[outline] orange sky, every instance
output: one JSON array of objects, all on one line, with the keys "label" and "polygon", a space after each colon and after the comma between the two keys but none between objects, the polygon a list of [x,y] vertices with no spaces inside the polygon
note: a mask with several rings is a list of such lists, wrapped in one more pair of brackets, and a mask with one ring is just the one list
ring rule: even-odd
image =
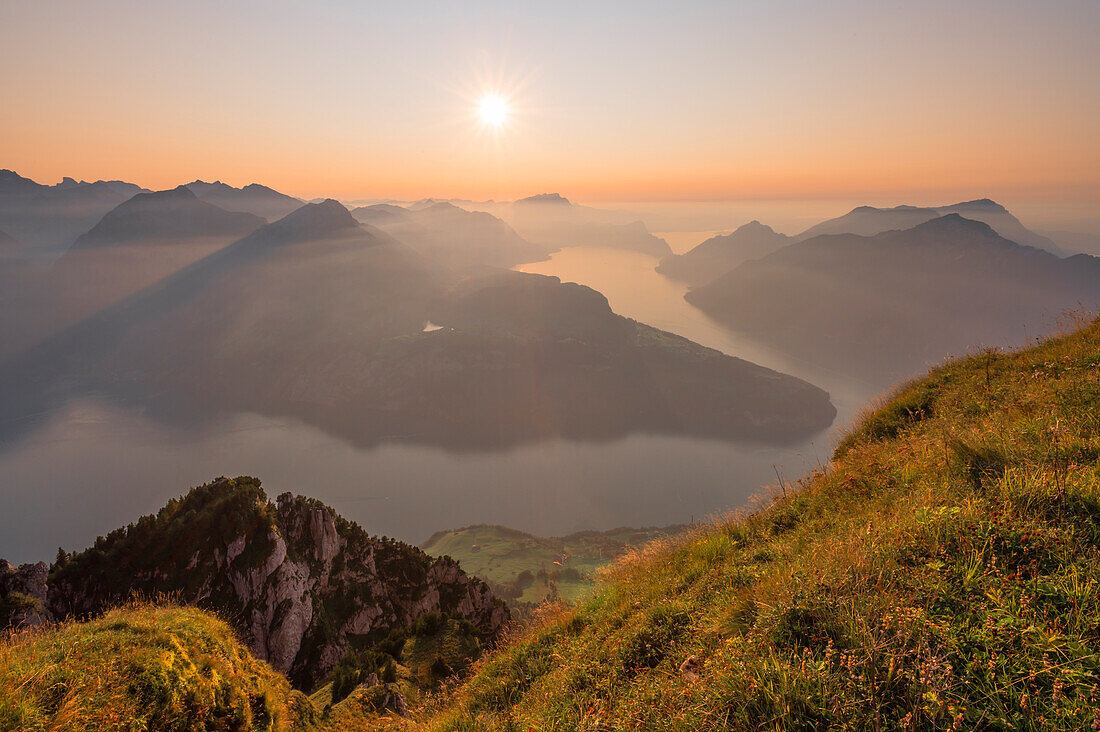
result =
[{"label": "orange sky", "polygon": [[[946,200],[977,195],[1028,196],[1100,202],[1100,5],[1092,0],[930,2],[810,2],[560,3],[534,11],[508,3],[403,3],[390,7],[344,2],[40,2],[0,6],[0,96],[0,165],[49,184],[62,178],[120,178],[158,189],[199,178],[241,185],[255,180],[299,196],[508,199],[554,189],[583,200],[652,200],[920,194]],[[473,114],[478,97],[491,90],[510,98],[515,114],[499,135],[480,128]]]}]

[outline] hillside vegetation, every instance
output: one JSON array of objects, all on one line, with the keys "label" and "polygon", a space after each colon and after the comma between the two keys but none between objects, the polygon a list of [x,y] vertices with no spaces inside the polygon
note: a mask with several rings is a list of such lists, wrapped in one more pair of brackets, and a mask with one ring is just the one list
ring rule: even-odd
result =
[{"label": "hillside vegetation", "polygon": [[312,708],[303,694],[292,691],[286,678],[252,656],[223,621],[199,609],[172,606],[134,605],[113,610],[91,622],[64,624],[45,631],[25,631],[0,644],[0,730],[208,729],[243,730],[284,729],[307,722]]},{"label": "hillside vegetation", "polygon": [[659,528],[635,528],[623,527],[606,531],[583,531],[561,537],[541,537],[505,527],[492,525],[477,525],[435,533],[420,547],[431,556],[451,556],[468,573],[486,581],[495,595],[507,601],[512,609],[524,612],[547,600],[576,601],[592,588],[595,572],[630,549],[684,530],[684,525]]},{"label": "hillside vegetation", "polygon": [[[592,598],[573,608],[547,609],[542,620],[480,666],[456,694],[424,713],[424,727],[435,730],[966,729],[1100,729],[1100,468],[1100,320],[1075,333],[1014,354],[987,353],[937,368],[867,416],[840,446],[833,463],[754,514],[728,518],[676,540],[653,544],[614,566]],[[699,663],[682,673],[681,666],[692,655]]]},{"label": "hillside vegetation", "polygon": [[335,686],[353,684],[370,665],[350,663],[309,700],[245,650],[222,621],[197,610],[139,605],[116,609],[95,620],[16,634],[0,644],[0,729],[185,729],[664,730],[971,730],[1100,729],[1100,331],[1099,319],[1075,333],[1011,355],[990,352],[938,368],[867,415],[840,445],[832,463],[754,513],[727,518],[632,552],[605,571],[593,593],[575,607],[545,605],[531,625],[474,666],[464,682],[400,708],[394,693],[410,683],[418,663],[436,665],[461,637],[441,615],[403,655],[404,667],[382,658],[374,685],[360,686],[333,705]]}]

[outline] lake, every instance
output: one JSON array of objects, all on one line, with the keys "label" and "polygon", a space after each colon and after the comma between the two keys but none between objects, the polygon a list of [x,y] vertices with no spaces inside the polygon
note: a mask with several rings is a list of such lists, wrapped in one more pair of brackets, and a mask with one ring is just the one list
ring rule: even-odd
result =
[{"label": "lake", "polygon": [[804,378],[829,391],[839,413],[833,428],[802,444],[782,448],[640,434],[609,442],[548,441],[504,451],[470,453],[392,443],[364,450],[298,421],[243,414],[196,426],[172,426],[136,409],[94,397],[74,401],[46,417],[32,433],[0,448],[0,556],[14,562],[52,560],[57,548],[82,549],[109,531],[156,510],[170,498],[221,475],[253,475],[262,479],[269,498],[287,491],[319,498],[370,532],[420,544],[434,531],[476,523],[496,523],[547,536],[587,529],[683,523],[742,507],[765,485],[792,480],[826,460],[838,435],[874,392],[869,386],[790,358],[729,333],[683,301],[684,287],[653,272],[654,258],[621,250],[580,247],[562,250],[547,261],[520,267],[523,271],[550,274],[601,290],[616,312],[742,358]]}]

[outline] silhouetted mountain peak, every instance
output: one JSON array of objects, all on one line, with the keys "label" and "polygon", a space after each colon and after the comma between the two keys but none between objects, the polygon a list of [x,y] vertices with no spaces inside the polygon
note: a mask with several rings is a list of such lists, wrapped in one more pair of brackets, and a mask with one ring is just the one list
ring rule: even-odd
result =
[{"label": "silhouetted mountain peak", "polygon": [[199,202],[197,196],[186,186],[181,185],[176,188],[137,194],[117,206],[115,212],[135,211],[145,209],[162,209],[172,205],[186,205],[191,202]]},{"label": "silhouetted mountain peak", "polygon": [[185,186],[181,185],[175,188],[138,194],[119,205],[119,211],[128,208],[140,208],[146,206],[158,206],[171,203],[185,203],[199,200],[195,193]]},{"label": "silhouetted mountain peak", "polygon": [[223,192],[233,191],[234,189],[218,180],[213,182],[206,182],[198,179],[183,186],[190,190],[198,196],[204,195],[214,191]]},{"label": "silhouetted mountain peak", "polygon": [[517,200],[516,204],[550,204],[568,206],[572,205],[570,201],[566,198],[557,193],[544,193]]},{"label": "silhouetted mountain peak", "polygon": [[201,199],[185,184],[172,189],[135,194],[104,215],[102,219],[86,233],[77,238],[73,248],[82,248],[147,240],[174,240],[214,236],[242,236],[254,230],[264,222],[262,218],[245,213],[227,211]]},{"label": "silhouetted mountain peak", "polygon": [[767,233],[774,234],[775,232],[770,226],[762,224],[759,220],[753,220],[737,228],[734,233]]},{"label": "silhouetted mountain peak", "polygon": [[910,230],[916,233],[956,236],[960,235],[993,237],[1000,238],[998,234],[986,223],[966,218],[956,213],[951,213],[930,220],[918,225]]},{"label": "silhouetted mountain peak", "polygon": [[29,191],[44,187],[34,181],[24,177],[12,170],[6,169],[0,169],[0,191],[9,192]]},{"label": "silhouetted mountain peak", "polygon": [[1007,213],[1007,209],[1003,206],[988,198],[980,199],[958,203],[946,208],[963,209],[977,209]]},{"label": "silhouetted mountain peak", "polygon": [[277,221],[261,229],[258,233],[267,232],[276,234],[285,241],[302,241],[315,238],[323,238],[346,231],[361,229],[359,224],[345,207],[334,199],[326,199],[322,202],[306,204]]},{"label": "silhouetted mountain peak", "polygon": [[242,188],[241,190],[257,193],[266,193],[278,195],[284,195],[267,186],[256,183],[250,183]]},{"label": "silhouetted mountain peak", "polygon": [[923,212],[934,213],[936,209],[903,204],[892,207],[878,207],[867,205],[858,206],[851,211],[846,215],[850,216],[854,214],[884,214],[893,212],[896,213]]}]

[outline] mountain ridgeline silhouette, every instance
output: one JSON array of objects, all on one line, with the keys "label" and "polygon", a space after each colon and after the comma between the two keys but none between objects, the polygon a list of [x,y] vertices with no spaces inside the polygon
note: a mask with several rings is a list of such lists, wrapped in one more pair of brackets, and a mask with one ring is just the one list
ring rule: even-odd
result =
[{"label": "mountain ridgeline silhouette", "polygon": [[1100,307],[1100,259],[1083,254],[1065,258],[1003,238],[989,225],[951,213],[903,230],[891,230],[869,236],[848,233],[820,235],[792,244],[758,260],[747,262],[712,282],[689,292],[685,299],[728,327],[749,334],[798,356],[855,373],[883,387],[950,357],[985,347],[1014,347],[1051,330],[1065,311]]},{"label": "mountain ridgeline silhouette", "polygon": [[0,171],[0,228],[22,243],[21,254],[56,253],[66,250],[79,235],[85,232],[110,210],[145,189],[133,184],[120,181],[79,182],[67,177],[54,186],[43,185],[5,169]]},{"label": "mountain ridgeline silhouette", "polygon": [[186,185],[169,190],[137,194],[110,211],[90,230],[76,239],[72,249],[79,249],[137,242],[165,243],[209,237],[228,237],[239,238],[265,224],[264,219],[249,213],[231,212],[200,199]]},{"label": "mountain ridgeline silhouette", "polygon": [[661,274],[687,283],[693,286],[704,284],[713,280],[744,262],[765,256],[791,243],[792,239],[755,220],[740,227],[732,233],[711,237],[685,254],[668,256],[661,260],[655,270]]},{"label": "mountain ridgeline silhouette", "polygon": [[235,188],[219,181],[208,183],[198,180],[186,185],[197,197],[228,211],[243,212],[258,216],[270,222],[285,216],[303,205],[303,201],[254,182],[241,188]]},{"label": "mountain ridgeline silhouette", "polygon": [[843,216],[820,223],[800,234],[796,239],[805,239],[822,234],[849,233],[870,236],[894,229],[907,229],[935,218],[950,214],[957,214],[968,219],[985,223],[1004,238],[1022,245],[1043,249],[1060,256],[1064,254],[1053,241],[1028,229],[1003,206],[986,198],[937,207],[920,207],[905,205],[889,208],[877,208],[869,206],[860,206]]}]

